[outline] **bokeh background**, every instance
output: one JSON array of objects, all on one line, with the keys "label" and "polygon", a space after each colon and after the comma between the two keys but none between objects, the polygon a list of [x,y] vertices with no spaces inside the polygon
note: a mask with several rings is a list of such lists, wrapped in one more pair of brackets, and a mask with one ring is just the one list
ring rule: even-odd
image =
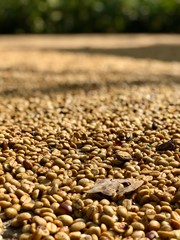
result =
[{"label": "bokeh background", "polygon": [[180,0],[0,0],[0,33],[79,33],[125,33],[129,32],[164,33],[180,33]]}]

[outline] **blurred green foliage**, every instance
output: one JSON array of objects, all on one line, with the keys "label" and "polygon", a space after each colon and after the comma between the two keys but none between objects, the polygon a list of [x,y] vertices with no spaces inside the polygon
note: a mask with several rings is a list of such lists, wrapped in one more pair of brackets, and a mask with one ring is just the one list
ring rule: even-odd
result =
[{"label": "blurred green foliage", "polygon": [[180,0],[0,0],[0,33],[88,33],[95,32],[102,33],[125,32],[173,32],[180,33]]}]

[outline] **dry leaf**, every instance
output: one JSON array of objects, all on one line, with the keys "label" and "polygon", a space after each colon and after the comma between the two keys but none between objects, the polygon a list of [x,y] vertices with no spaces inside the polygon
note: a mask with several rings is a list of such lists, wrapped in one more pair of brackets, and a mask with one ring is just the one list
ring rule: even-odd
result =
[{"label": "dry leaf", "polygon": [[[127,179],[110,179],[106,178],[108,179],[97,179],[94,186],[89,190],[85,192],[90,193],[96,193],[100,192],[101,193],[109,196],[116,195],[122,195],[128,192],[134,191],[135,190],[141,186],[144,182],[143,180]],[[124,183],[125,185],[125,186],[123,185]]]}]

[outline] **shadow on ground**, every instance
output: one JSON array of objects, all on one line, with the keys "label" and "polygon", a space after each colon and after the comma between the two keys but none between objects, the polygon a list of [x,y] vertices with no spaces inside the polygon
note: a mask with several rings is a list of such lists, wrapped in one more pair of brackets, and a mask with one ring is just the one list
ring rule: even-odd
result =
[{"label": "shadow on ground", "polygon": [[[52,76],[52,81],[50,82],[48,87],[44,86],[38,87],[34,84],[33,88],[29,89],[25,88],[23,85],[19,88],[15,85],[11,89],[5,88],[0,91],[0,95],[32,95],[38,92],[43,94],[56,93],[65,93],[70,91],[72,92],[85,91],[100,90],[103,88],[122,88],[122,87],[150,85],[165,84],[167,85],[173,83],[179,84],[180,80],[179,76],[175,76],[162,74],[161,76],[154,74],[154,75],[138,77],[137,75],[127,76],[123,75],[122,77],[119,72],[115,79],[93,82],[86,80],[79,82],[75,80],[77,80],[78,72],[73,72],[74,78],[73,82],[53,83],[53,76],[61,77],[64,78],[64,75],[68,74],[69,69],[65,69],[60,72],[48,71],[39,71],[33,70],[29,72],[26,68],[24,71],[21,67],[18,71],[28,74],[33,74],[34,79],[38,79],[40,76],[43,80],[47,74],[48,75]],[[42,47],[28,46],[19,46],[10,50],[27,51],[49,51],[77,53],[108,55],[122,57],[129,57],[137,59],[150,59],[162,61],[167,62],[180,61],[180,45],[176,44],[157,44],[144,47],[116,48],[103,48],[89,47],[75,48],[71,47],[67,48]],[[17,69],[0,69],[0,71],[7,71],[11,72]]]},{"label": "shadow on ground", "polygon": [[155,76],[150,79],[138,78],[139,77],[134,78],[137,80],[131,79],[132,78],[121,80],[123,79],[117,80],[118,79],[113,80],[109,80],[97,82],[91,82],[85,81],[81,82],[61,83],[57,83],[53,84],[53,82],[47,87],[35,87],[31,89],[28,89],[24,87],[20,88],[13,88],[9,89],[7,88],[1,91],[0,92],[0,96],[31,96],[41,94],[45,95],[52,94],[65,94],[69,92],[76,93],[83,91],[88,94],[88,92],[95,91],[99,91],[103,89],[123,89],[136,86],[140,87],[143,86],[152,86],[157,87],[157,84],[169,86],[172,84],[180,84],[180,80],[179,77],[178,77],[163,75],[159,81],[159,76],[157,81],[157,76]]},{"label": "shadow on ground", "polygon": [[150,59],[169,62],[174,61],[180,61],[180,45],[176,44],[157,44],[153,45],[149,46],[124,48],[125,47],[119,48],[110,48],[106,47],[100,48],[93,47],[71,48],[57,48],[51,47],[53,48],[43,47],[29,47],[23,46],[22,45],[20,49],[17,50],[32,50],[53,51],[57,51],[64,52],[93,54],[112,55],[122,57],[130,57],[140,59]]},{"label": "shadow on ground", "polygon": [[129,48],[89,48],[69,49],[57,49],[60,51],[79,52],[99,54],[111,55],[136,58],[141,59],[151,59],[163,61],[180,61],[180,45],[156,45],[152,46],[145,47]]}]

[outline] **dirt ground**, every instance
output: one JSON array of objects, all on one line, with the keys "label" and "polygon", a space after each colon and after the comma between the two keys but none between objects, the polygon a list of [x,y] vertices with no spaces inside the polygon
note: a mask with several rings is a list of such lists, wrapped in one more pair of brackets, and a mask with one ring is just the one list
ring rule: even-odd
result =
[{"label": "dirt ground", "polygon": [[[16,173],[9,167],[8,151],[13,151],[14,156],[19,154],[14,145],[22,144],[21,140],[27,137],[31,140],[24,140],[27,146],[28,141],[35,142],[43,152],[44,145],[41,146],[41,136],[36,138],[31,132],[40,131],[41,126],[45,141],[48,135],[54,137],[58,131],[63,131],[60,141],[69,143],[64,132],[68,127],[70,135],[76,133],[79,137],[79,141],[86,142],[86,137],[78,135],[77,132],[87,131],[87,136],[95,135],[102,131],[101,140],[93,140],[92,145],[100,149],[102,138],[110,149],[112,142],[117,140],[116,132],[122,131],[124,135],[122,150],[127,152],[134,157],[131,163],[135,173],[128,173],[131,171],[128,165],[121,168],[122,172],[118,176],[138,178],[138,175],[147,175],[159,168],[152,161],[152,169],[145,171],[146,157],[158,157],[162,154],[157,155],[155,147],[159,144],[172,139],[177,140],[177,148],[172,147],[164,157],[169,157],[175,160],[174,164],[164,163],[163,168],[164,174],[175,174],[174,178],[178,181],[179,177],[180,157],[178,151],[180,105],[180,35],[127,35],[34,35],[0,36],[0,136],[0,155],[4,157],[0,161],[0,192],[4,194],[4,185],[8,170],[15,179]],[[18,239],[22,230],[17,230],[9,226],[10,222],[4,215],[4,207],[2,206],[0,216],[4,222],[2,234],[3,239]],[[145,226],[143,235],[139,239],[146,236],[146,239],[165,239],[160,226],[153,238],[147,237],[150,230]],[[142,147],[142,154],[138,156],[136,146],[141,140],[153,145],[152,152]],[[148,130],[151,131],[151,125],[154,119],[159,127],[157,131],[155,137],[149,140]],[[170,219],[172,231],[180,227],[177,219]],[[109,164],[113,155],[104,155],[98,152],[100,157]],[[149,185],[158,188],[156,176],[152,175]],[[31,159],[38,164],[43,153],[37,151],[37,156]],[[72,148],[81,160],[83,150]],[[135,140],[129,142],[127,134],[134,132]],[[172,197],[172,212],[179,208],[179,203],[175,204]],[[179,194],[179,185],[174,183],[174,194]],[[48,158],[52,152],[52,146],[47,144]],[[163,177],[164,184],[167,188],[161,191],[168,191],[169,185]],[[144,205],[137,196],[137,206]],[[165,233],[165,238],[169,239],[175,237],[173,231],[169,238]],[[30,161],[29,155],[24,154],[24,159]],[[57,116],[62,117],[62,123],[56,120]],[[22,164],[15,161],[15,169]],[[83,202],[85,197],[82,193],[80,197]],[[120,237],[115,235],[115,239],[127,239]],[[74,219],[83,217],[75,214]],[[114,176],[107,172],[107,178]],[[139,159],[143,161],[137,168]],[[22,207],[20,213],[27,210]],[[96,179],[92,177],[91,185]],[[55,239],[61,239],[56,236],[52,234]],[[87,164],[82,162],[85,169]],[[140,141],[137,135],[141,134]],[[31,240],[34,236],[28,235]],[[141,129],[147,128],[147,132]],[[22,139],[18,138],[20,133]],[[9,146],[4,145],[11,142]],[[140,129],[136,130],[139,125]]]}]

